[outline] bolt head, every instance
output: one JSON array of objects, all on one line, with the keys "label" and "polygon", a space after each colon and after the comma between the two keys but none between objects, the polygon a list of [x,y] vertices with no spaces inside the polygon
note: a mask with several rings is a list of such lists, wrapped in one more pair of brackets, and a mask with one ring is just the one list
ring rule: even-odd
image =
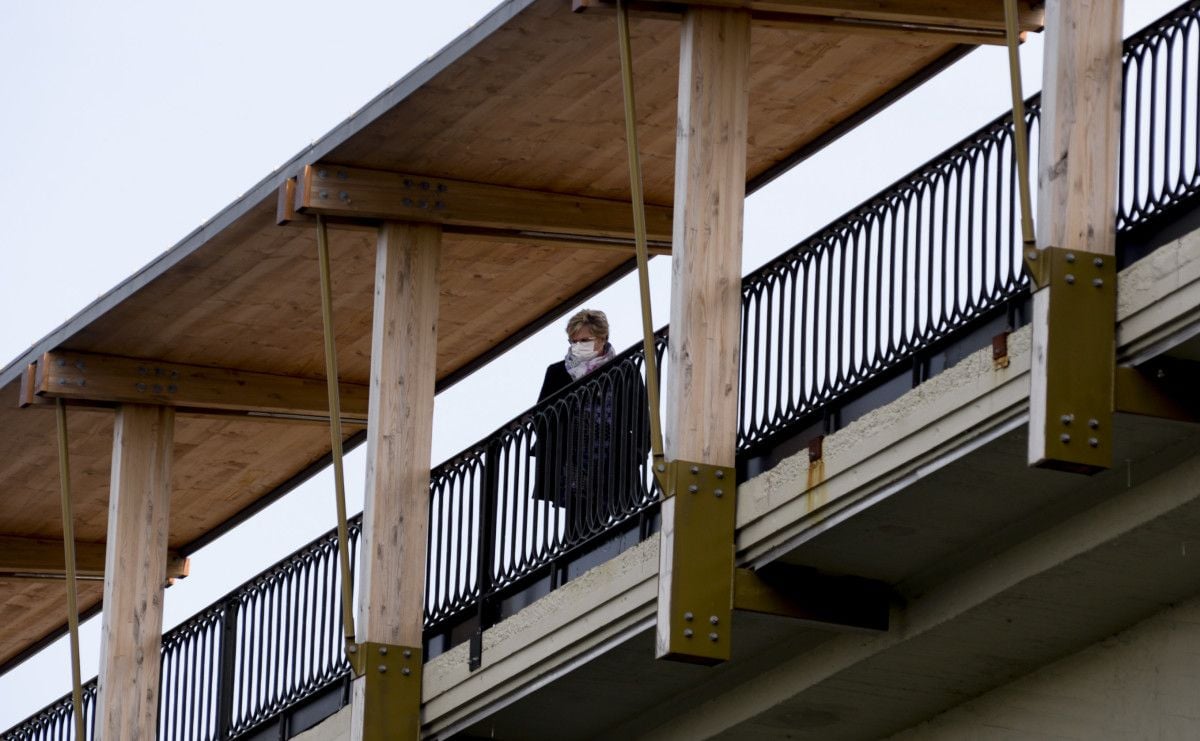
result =
[{"label": "bolt head", "polygon": [[718,642],[719,637],[718,633],[714,632],[710,632],[709,637],[710,641],[714,642]]},{"label": "bolt head", "polygon": [[689,628],[684,628],[683,634],[685,638],[690,638],[694,635],[694,631]]},{"label": "bolt head", "polygon": [[387,646],[378,646],[378,651],[380,655],[386,655],[388,652]]},{"label": "bolt head", "polygon": [[1101,257],[1096,257],[1093,261],[1094,266],[1099,268],[1104,266],[1104,261]]},{"label": "bolt head", "polygon": [[718,469],[719,470],[716,470],[714,475],[718,479],[723,479],[725,474],[724,470]]},{"label": "bolt head", "polygon": [[381,673],[386,673],[387,669],[387,665],[380,664],[378,667],[378,671]]},{"label": "bolt head", "polygon": [[412,651],[406,648],[403,652],[403,656],[406,658],[411,658],[412,656]]},{"label": "bolt head", "polygon": [[402,670],[402,674],[405,676],[409,676],[411,673],[411,671],[409,667],[404,667]]},{"label": "bolt head", "polygon": [[1063,425],[1069,425],[1073,422],[1074,416],[1071,414],[1063,414],[1060,418]]},{"label": "bolt head", "polygon": [[661,473],[661,472],[665,472],[665,464],[660,463],[656,465],[656,470]]},{"label": "bolt head", "polygon": [[1099,428],[1099,421],[1093,418],[1089,420],[1088,424],[1091,429],[1095,430]]},{"label": "bolt head", "polygon": [[1075,284],[1075,276],[1068,273],[1065,277],[1065,282],[1068,284]]},{"label": "bolt head", "polygon": [[691,493],[697,493],[699,489],[698,485],[693,484],[688,486],[688,491]]},{"label": "bolt head", "polygon": [[1096,448],[1099,446],[1099,439],[1095,437],[1091,437],[1088,439],[1088,443],[1091,447]]},{"label": "bolt head", "polygon": [[1061,443],[1066,444],[1070,442],[1071,438],[1070,434],[1061,434],[1060,439]]},{"label": "bolt head", "polygon": [[723,490],[719,488],[718,488],[714,490],[714,496],[717,498],[721,498],[723,495]]},{"label": "bolt head", "polygon": [[1066,262],[1070,264],[1076,262],[1076,257],[1074,253],[1067,253],[1065,257]]},{"label": "bolt head", "polygon": [[719,617],[715,615],[711,615],[709,619],[710,624],[715,625],[719,624]]},{"label": "bolt head", "polygon": [[1095,278],[1092,282],[1093,286],[1098,288],[1103,287],[1104,283],[1103,279],[1099,278]]},{"label": "bolt head", "polygon": [[699,472],[700,468],[694,465],[690,467],[690,472],[695,475],[700,473]]},{"label": "bolt head", "polygon": [[690,621],[694,619],[694,614],[689,611],[684,613],[684,618],[686,621]]},{"label": "bolt head", "polygon": [[1038,252],[1035,250],[1031,250],[1026,253],[1027,259],[1032,260],[1036,260],[1038,257]]}]

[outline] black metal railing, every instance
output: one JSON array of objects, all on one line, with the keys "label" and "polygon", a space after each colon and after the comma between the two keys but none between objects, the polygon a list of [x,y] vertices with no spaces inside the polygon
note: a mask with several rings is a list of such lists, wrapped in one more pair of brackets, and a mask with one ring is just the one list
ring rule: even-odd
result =
[{"label": "black metal railing", "polygon": [[[1028,290],[1019,263],[1011,117],[1001,117],[829,226],[745,278],[743,285],[742,368],[738,445],[742,454],[788,436],[825,407]],[[644,472],[643,420],[620,411],[640,407],[643,357],[635,347],[592,376],[543,402],[432,471],[426,626],[433,632],[482,610],[491,600],[654,509],[656,498]],[[348,670],[342,654],[335,534],[331,531],[164,636],[160,738],[193,741],[233,738],[340,681]],[[1193,0],[1126,41],[1117,228],[1126,234],[1193,203],[1200,182],[1200,2]],[[68,741],[72,710],[67,696],[3,734],[4,741]],[[85,711],[94,723],[95,681],[85,689]],[[1038,105],[1033,98],[1026,122],[1036,136]],[[351,520],[352,553],[357,553],[361,520]],[[663,330],[656,346],[661,358],[667,339]]]}]

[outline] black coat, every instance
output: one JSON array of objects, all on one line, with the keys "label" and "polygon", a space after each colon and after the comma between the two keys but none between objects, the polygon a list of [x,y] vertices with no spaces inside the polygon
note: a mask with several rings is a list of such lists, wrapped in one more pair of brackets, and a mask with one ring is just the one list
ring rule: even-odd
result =
[{"label": "black coat", "polygon": [[533,452],[537,459],[534,497],[568,509],[570,534],[583,535],[595,531],[622,514],[640,506],[647,495],[642,482],[642,468],[649,452],[649,429],[646,390],[637,366],[631,362],[611,362],[575,382],[560,360],[547,368],[534,417],[537,437]]}]

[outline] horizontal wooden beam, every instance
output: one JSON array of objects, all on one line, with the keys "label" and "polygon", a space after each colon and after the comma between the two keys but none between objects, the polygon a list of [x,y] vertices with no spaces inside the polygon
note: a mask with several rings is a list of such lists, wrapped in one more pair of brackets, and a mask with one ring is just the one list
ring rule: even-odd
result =
[{"label": "horizontal wooden beam", "polygon": [[[111,405],[128,403],[153,404],[175,407],[181,412],[239,414],[306,421],[328,421],[327,389],[325,379],[303,378],[81,352],[53,351],[47,353],[27,372],[21,402],[23,406],[60,398],[76,403]],[[342,421],[354,425],[366,425],[369,389],[366,385],[341,383]]]},{"label": "horizontal wooden beam", "polygon": [[[752,24],[769,27],[829,29],[861,34],[886,34],[929,38],[954,43],[979,44],[1005,44],[1003,5],[1000,1],[984,2],[976,0],[811,0],[636,0],[629,5],[634,11],[659,17],[679,14],[687,5],[750,9]],[[1019,25],[1022,31],[1040,31],[1044,25],[1044,10],[1027,0],[1020,0],[1019,5]],[[572,0],[575,11],[615,9],[615,0]]]},{"label": "horizontal wooden beam", "polygon": [[734,591],[734,609],[786,617],[831,627],[876,631],[887,630],[889,622],[890,592],[885,584],[858,577],[822,574],[812,569],[786,564],[771,564],[756,571],[743,568],[735,570]]},{"label": "horizontal wooden beam", "polygon": [[[0,576],[35,578],[65,578],[64,547],[62,540],[0,535]],[[94,580],[103,579],[105,562],[105,543],[77,542],[75,546],[77,579]],[[189,560],[176,552],[168,550],[167,573],[168,580],[187,577],[190,567]]]},{"label": "horizontal wooden beam", "polygon": [[[633,235],[633,214],[628,202],[553,193],[424,176],[319,163],[307,166],[294,185],[283,184],[281,198],[285,200],[292,193],[292,212],[303,215],[320,215],[333,219],[383,220],[441,224],[451,234],[457,228],[481,230],[507,234],[513,239],[598,240],[631,250]],[[652,205],[646,208],[648,240],[669,246],[672,232],[672,208]],[[280,208],[280,220],[287,220],[289,212],[285,205]]]}]

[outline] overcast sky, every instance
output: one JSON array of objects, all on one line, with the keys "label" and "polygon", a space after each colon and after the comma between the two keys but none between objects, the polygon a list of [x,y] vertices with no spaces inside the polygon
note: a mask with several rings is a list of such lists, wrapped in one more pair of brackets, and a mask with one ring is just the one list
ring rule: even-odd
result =
[{"label": "overcast sky", "polygon": [[[4,175],[0,180],[0,366],[5,365],[63,322],[198,227],[275,169],[483,17],[496,4],[491,0],[439,2],[345,0],[335,6],[310,0],[186,3],[73,1],[8,3],[0,30],[0,138]],[[996,47],[978,52],[747,201],[744,268],[752,269],[837,217],[1009,107],[1004,52]],[[192,576],[166,591],[167,629],[334,524],[330,477],[323,475],[192,558]],[[533,403],[546,365],[566,350],[557,324],[438,398],[433,459],[435,465]],[[0,678],[0,732],[70,690],[66,651],[61,644]],[[628,279],[587,303],[609,312],[618,350],[638,340],[637,287]],[[1126,35],[1178,4],[1167,0],[1128,0]],[[669,290],[665,258],[653,260],[655,327],[666,322]],[[1034,35],[1023,50],[1027,94],[1040,88],[1041,37]],[[84,626],[84,679],[97,673],[98,619]],[[351,512],[362,508],[362,457],[356,454],[347,461]]]}]

